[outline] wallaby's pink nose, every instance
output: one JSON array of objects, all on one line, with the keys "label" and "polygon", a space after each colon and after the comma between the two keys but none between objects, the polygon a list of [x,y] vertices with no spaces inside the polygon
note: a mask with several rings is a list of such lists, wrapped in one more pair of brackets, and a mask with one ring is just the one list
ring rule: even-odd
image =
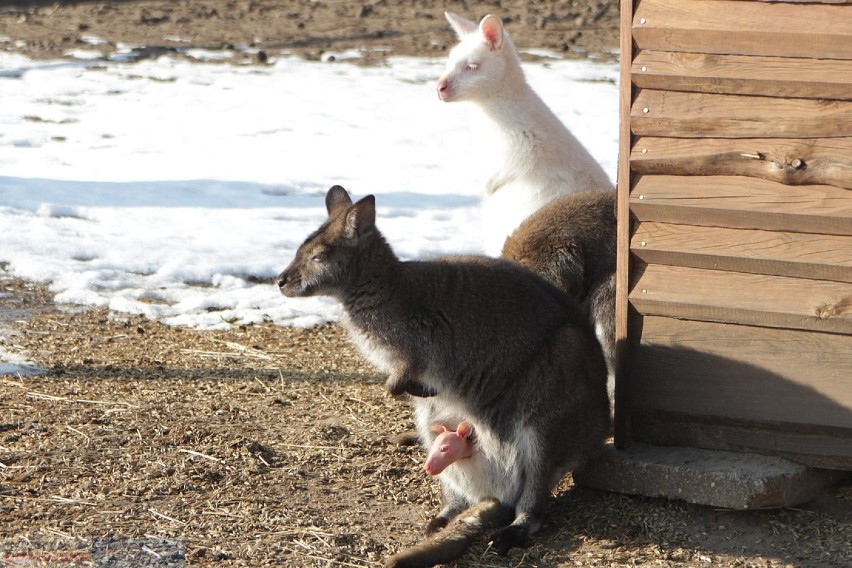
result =
[{"label": "wallaby's pink nose", "polygon": [[438,95],[441,100],[443,100],[449,89],[449,82],[443,78],[438,81],[437,88]]}]

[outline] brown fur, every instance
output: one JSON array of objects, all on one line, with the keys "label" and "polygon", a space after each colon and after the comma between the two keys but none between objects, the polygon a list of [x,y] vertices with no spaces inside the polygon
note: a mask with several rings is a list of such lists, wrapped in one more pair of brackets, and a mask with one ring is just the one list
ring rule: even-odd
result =
[{"label": "brown fur", "polygon": [[591,190],[565,196],[549,203],[525,220],[507,239],[503,248],[502,257],[517,262],[543,277],[578,300],[594,326],[605,356],[610,377],[609,392],[612,397],[615,343],[614,330],[616,240],[615,195],[612,190]]},{"label": "brown fur", "polygon": [[391,394],[414,394],[415,417],[422,444],[428,449],[437,434],[430,429],[436,423],[455,430],[463,419],[477,432],[476,450],[471,457],[452,464],[440,474],[445,506],[428,526],[436,531],[473,505],[491,497],[515,513],[513,522],[499,531],[493,547],[501,553],[526,544],[528,536],[540,528],[550,493],[565,473],[583,466],[601,446],[609,427],[605,361],[587,319],[574,299],[532,272],[507,260],[478,256],[437,258],[427,261],[400,262],[375,225],[375,199],[370,195],[353,204],[345,190],[337,185],[325,196],[329,219],[300,246],[292,263],[279,275],[279,288],[288,297],[324,295],[336,298],[343,308],[342,323],[364,356],[389,376],[385,386]]},{"label": "brown fur", "polygon": [[387,560],[385,566],[389,568],[424,568],[453,561],[464,553],[473,539],[485,532],[508,524],[514,518],[514,511],[502,505],[495,499],[485,499],[457,516],[446,526],[419,543],[396,554]]}]

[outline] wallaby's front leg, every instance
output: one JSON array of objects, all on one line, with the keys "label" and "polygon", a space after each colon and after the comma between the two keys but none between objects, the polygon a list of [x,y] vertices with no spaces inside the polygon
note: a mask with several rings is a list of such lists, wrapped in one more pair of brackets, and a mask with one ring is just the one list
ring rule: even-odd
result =
[{"label": "wallaby's front leg", "polygon": [[438,394],[436,390],[426,385],[419,381],[421,373],[416,371],[409,364],[392,371],[385,384],[386,389],[391,395],[396,396],[406,393],[416,397],[431,397]]}]

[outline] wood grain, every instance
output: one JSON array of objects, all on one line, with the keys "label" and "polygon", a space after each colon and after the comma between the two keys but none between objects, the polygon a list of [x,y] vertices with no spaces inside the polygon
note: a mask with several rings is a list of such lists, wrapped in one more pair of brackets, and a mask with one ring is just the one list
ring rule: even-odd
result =
[{"label": "wood grain", "polygon": [[848,190],[823,185],[805,186],[788,186],[765,180],[740,177],[714,176],[696,177],[644,175],[635,175],[630,196],[630,205],[633,216],[640,221],[649,221],[735,228],[746,228],[852,236],[852,199]]},{"label": "wood grain", "polygon": [[642,89],[637,94],[632,105],[630,118],[632,132],[637,135],[669,137],[698,138],[708,137],[715,138],[803,138],[852,137],[852,101],[801,99],[695,93]]},{"label": "wood grain", "polygon": [[632,36],[639,49],[651,50],[744,55],[781,56],[835,59],[852,59],[852,4],[838,5],[749,2],[725,0],[639,0],[632,23]]},{"label": "wood grain", "polygon": [[756,177],[792,185],[806,185],[823,184],[852,189],[852,138],[802,139],[766,139],[760,138],[738,139],[716,139],[710,138],[694,139],[643,137],[636,140],[630,158],[632,171],[645,174],[682,175],[732,175]]},{"label": "wood grain", "polygon": [[662,445],[690,446],[716,450],[735,451],[745,451],[785,457],[818,468],[852,471],[852,429],[805,427],[795,425],[771,424],[727,418],[722,420],[668,412],[653,411],[649,412],[636,412],[630,415],[631,434],[636,440]]},{"label": "wood grain", "polygon": [[743,56],[677,52],[641,51],[634,58],[632,66],[632,81],[641,88],[714,93],[780,97],[852,100],[852,60],[842,60],[778,57]]},{"label": "wood grain", "polygon": [[705,321],[824,332],[850,335],[850,346],[852,346],[852,284],[848,283],[766,275],[653,264],[636,263],[631,280],[632,288],[629,297],[632,307],[642,314]]},{"label": "wood grain", "polygon": [[631,365],[626,395],[630,411],[664,411],[718,418],[722,422],[729,418],[769,423],[796,424],[803,428],[821,427],[852,428],[852,336],[683,320],[653,316],[637,316],[631,319]]},{"label": "wood grain", "polygon": [[696,226],[648,222],[636,223],[631,240],[631,252],[639,260],[648,263],[739,272],[852,283],[852,236],[843,236]]}]

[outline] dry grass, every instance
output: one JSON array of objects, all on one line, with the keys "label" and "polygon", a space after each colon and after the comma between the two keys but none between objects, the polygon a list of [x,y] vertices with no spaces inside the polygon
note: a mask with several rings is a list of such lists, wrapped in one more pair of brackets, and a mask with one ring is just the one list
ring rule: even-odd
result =
[{"label": "dry grass", "polygon": [[[86,554],[94,537],[178,539],[190,564],[313,566],[378,566],[387,555],[414,541],[439,504],[438,485],[423,473],[421,450],[393,445],[392,437],[412,427],[408,404],[384,395],[380,377],[364,364],[336,325],[301,331],[264,325],[235,328],[226,332],[205,332],[169,327],[135,317],[115,317],[103,311],[56,311],[43,288],[18,281],[3,282],[10,295],[0,299],[0,314],[19,307],[27,314],[4,339],[4,350],[24,352],[47,367],[45,376],[0,376],[0,537],[8,549],[28,540],[40,546]],[[567,478],[553,501],[547,523],[531,548],[498,559],[479,541],[458,566],[839,566],[852,555],[849,486],[826,498],[831,511],[799,510],[732,512],[575,488]],[[165,565],[152,549],[150,557]]]}]

